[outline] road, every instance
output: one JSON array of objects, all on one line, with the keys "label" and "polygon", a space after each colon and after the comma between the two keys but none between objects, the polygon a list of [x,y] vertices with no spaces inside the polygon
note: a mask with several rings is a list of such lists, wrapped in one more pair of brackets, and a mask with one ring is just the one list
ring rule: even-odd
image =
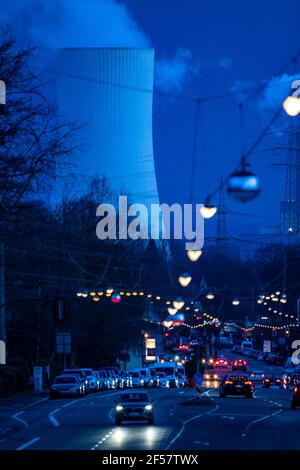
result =
[{"label": "road", "polygon": [[[82,399],[64,399],[50,400],[44,399],[34,404],[21,405],[18,398],[0,402],[0,450],[24,449],[38,450],[111,450],[115,449],[128,450],[152,450],[255,449],[300,449],[300,429],[298,425],[300,417],[300,410],[290,410],[289,391],[277,388],[265,389],[257,385],[254,399],[250,400],[238,397],[219,398],[217,389],[209,388],[205,391],[202,399],[196,402],[194,389],[148,390],[154,402],[155,414],[155,426],[138,423],[124,424],[118,427],[114,426],[113,411],[117,391],[92,394]],[[280,368],[250,360],[250,370],[262,369],[269,373],[278,373]]]}]

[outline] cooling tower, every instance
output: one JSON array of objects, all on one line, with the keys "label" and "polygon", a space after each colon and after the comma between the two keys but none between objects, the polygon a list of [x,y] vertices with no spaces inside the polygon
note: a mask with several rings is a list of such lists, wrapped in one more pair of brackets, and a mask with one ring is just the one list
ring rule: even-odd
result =
[{"label": "cooling tower", "polygon": [[154,69],[154,53],[153,49],[117,48],[66,48],[59,51],[57,74],[57,96],[60,112],[69,119],[84,123],[84,127],[80,134],[80,157],[73,162],[71,172],[77,174],[84,186],[92,176],[106,176],[112,189],[119,194],[129,194],[129,201],[147,204],[158,203],[158,195],[153,155],[152,124],[153,81]]}]

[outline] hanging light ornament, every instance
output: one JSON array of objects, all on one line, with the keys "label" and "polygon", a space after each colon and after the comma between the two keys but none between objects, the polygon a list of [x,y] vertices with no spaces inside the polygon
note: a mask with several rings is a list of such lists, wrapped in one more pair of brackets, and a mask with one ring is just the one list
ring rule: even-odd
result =
[{"label": "hanging light ornament", "polygon": [[202,254],[202,250],[188,250],[187,253],[187,255],[190,261],[195,262],[199,259]]},{"label": "hanging light ornament", "polygon": [[228,195],[234,199],[238,200],[242,202],[247,202],[255,198],[259,195],[260,191],[260,186],[259,181],[256,175],[246,168],[250,165],[246,162],[246,158],[242,158],[241,162],[241,166],[240,170],[232,173],[229,179],[227,187],[227,191]]},{"label": "hanging light ornament", "polygon": [[188,273],[186,272],[182,274],[178,277],[178,280],[179,284],[183,287],[187,287],[190,283],[192,279],[191,275]]},{"label": "hanging light ornament", "polygon": [[237,298],[232,301],[232,305],[237,306],[241,303],[240,302],[238,298]]},{"label": "hanging light ornament", "polygon": [[76,295],[78,296],[76,297],[81,297],[82,296],[82,292],[80,291],[78,291]]},{"label": "hanging light ornament", "polygon": [[170,308],[167,309],[169,314],[171,315],[175,315],[177,312],[178,311],[177,308],[168,307]]},{"label": "hanging light ornament", "polygon": [[111,299],[112,303],[116,304],[121,302],[121,295],[118,293],[114,293],[111,297]]},{"label": "hanging light ornament", "polygon": [[100,300],[100,296],[99,298],[96,294],[94,297],[93,295],[93,301],[98,302]]},{"label": "hanging light ornament", "polygon": [[180,310],[185,304],[184,300],[180,297],[179,297],[173,301],[173,303],[174,307],[178,310]]},{"label": "hanging light ornament", "polygon": [[113,288],[112,287],[108,287],[106,290],[107,295],[108,294],[112,294],[113,292]]},{"label": "hanging light ornament", "polygon": [[173,322],[171,321],[165,320],[164,322],[163,320],[163,324],[166,328],[170,328],[172,326]]},{"label": "hanging light ornament", "polygon": [[213,300],[215,296],[214,295],[212,292],[209,292],[206,294],[206,298],[209,300]]},{"label": "hanging light ornament", "polygon": [[288,302],[287,301],[286,294],[283,294],[280,300],[280,302],[284,304]]},{"label": "hanging light ornament", "polygon": [[293,117],[297,116],[300,112],[300,99],[295,96],[290,95],[284,100],[282,105],[285,111],[289,116]]},{"label": "hanging light ornament", "polygon": [[88,293],[85,289],[82,293],[82,297],[86,298],[87,296],[88,298]]},{"label": "hanging light ornament", "polygon": [[216,213],[217,212],[217,208],[216,206],[211,204],[209,198],[207,198],[205,202],[201,207],[200,209],[200,213],[204,219],[209,219],[213,217]]}]

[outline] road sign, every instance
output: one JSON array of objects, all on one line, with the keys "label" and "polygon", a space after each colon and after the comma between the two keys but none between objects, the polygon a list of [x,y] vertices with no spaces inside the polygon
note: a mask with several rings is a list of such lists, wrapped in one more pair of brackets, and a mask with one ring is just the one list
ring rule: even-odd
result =
[{"label": "road sign", "polygon": [[271,341],[269,340],[264,340],[263,345],[263,352],[268,353],[272,352],[271,351]]},{"label": "road sign", "polygon": [[71,333],[69,332],[57,332],[56,335],[56,350],[57,354],[71,354]]}]

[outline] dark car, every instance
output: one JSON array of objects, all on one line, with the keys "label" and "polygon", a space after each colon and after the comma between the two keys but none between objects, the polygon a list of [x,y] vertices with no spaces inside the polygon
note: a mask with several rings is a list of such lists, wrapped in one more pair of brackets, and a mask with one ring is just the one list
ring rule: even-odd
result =
[{"label": "dark car", "polygon": [[243,359],[237,359],[232,362],[232,371],[239,370],[247,371],[247,361],[246,361]]},{"label": "dark car", "polygon": [[266,376],[263,381],[263,387],[266,388],[270,388],[270,387],[273,383],[273,376]]},{"label": "dark car", "polygon": [[300,385],[299,383],[295,385],[291,394],[291,408],[294,409],[298,406],[300,405]]},{"label": "dark car", "polygon": [[247,398],[252,398],[253,396],[254,388],[253,384],[250,380],[248,375],[244,374],[231,374],[226,376],[225,376],[220,386],[220,397],[225,398],[229,395],[244,396]]},{"label": "dark car", "polygon": [[121,421],[128,421],[143,420],[148,421],[149,425],[154,423],[153,406],[152,402],[147,393],[145,392],[133,391],[135,392],[125,392],[121,393],[116,401],[115,412],[115,422],[117,426],[123,422]]}]

